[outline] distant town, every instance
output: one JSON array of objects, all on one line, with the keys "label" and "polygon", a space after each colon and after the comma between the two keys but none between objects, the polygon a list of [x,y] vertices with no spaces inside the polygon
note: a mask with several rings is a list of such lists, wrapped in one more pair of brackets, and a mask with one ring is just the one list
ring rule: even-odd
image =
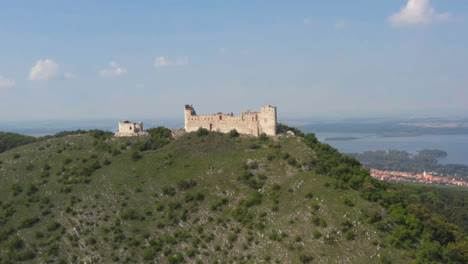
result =
[{"label": "distant town", "polygon": [[370,169],[372,177],[379,180],[386,181],[402,183],[432,184],[448,185],[463,186],[468,187],[468,181],[456,180],[454,175],[445,175],[439,174],[437,175],[425,172],[423,173],[400,172],[398,171],[385,171],[374,169]]}]

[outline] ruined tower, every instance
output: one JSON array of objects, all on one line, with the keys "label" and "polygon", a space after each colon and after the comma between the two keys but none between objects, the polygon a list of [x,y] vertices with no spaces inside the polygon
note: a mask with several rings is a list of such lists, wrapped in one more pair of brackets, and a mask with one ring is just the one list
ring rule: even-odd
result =
[{"label": "ruined tower", "polygon": [[135,123],[127,120],[123,121],[119,121],[119,129],[115,134],[116,137],[120,137],[135,136],[148,135],[146,134],[148,133],[143,130],[143,122],[139,122]]},{"label": "ruined tower", "polygon": [[277,108],[274,106],[268,105],[266,106],[262,106],[259,115],[258,114],[259,120],[260,134],[264,133],[267,135],[272,136],[276,135],[277,127]]}]

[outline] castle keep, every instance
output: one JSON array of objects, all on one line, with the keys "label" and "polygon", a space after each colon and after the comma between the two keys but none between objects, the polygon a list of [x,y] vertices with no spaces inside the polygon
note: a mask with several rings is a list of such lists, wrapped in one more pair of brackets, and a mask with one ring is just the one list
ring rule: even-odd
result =
[{"label": "castle keep", "polygon": [[197,115],[192,105],[185,105],[185,131],[190,132],[197,131],[200,127],[205,128],[211,131],[216,131],[226,133],[235,128],[240,134],[244,134],[258,136],[263,133],[269,136],[275,136],[277,127],[277,110],[275,106],[262,106],[260,112],[251,112],[250,110],[235,117],[232,113],[226,114],[219,113],[211,115]]},{"label": "castle keep", "polygon": [[130,121],[124,120],[126,121],[119,121],[119,129],[115,134],[116,137],[121,137],[138,136],[145,135],[148,133],[143,130],[143,122],[139,122],[135,123]]}]

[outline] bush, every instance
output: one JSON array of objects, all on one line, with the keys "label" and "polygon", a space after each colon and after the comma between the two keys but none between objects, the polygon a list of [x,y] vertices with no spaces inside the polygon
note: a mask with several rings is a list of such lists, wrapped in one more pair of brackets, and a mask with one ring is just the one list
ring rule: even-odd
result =
[{"label": "bush", "polygon": [[259,166],[257,162],[252,162],[247,166],[249,170],[250,169],[253,170],[258,169]]},{"label": "bush", "polygon": [[24,242],[20,237],[16,235],[6,244],[6,248],[10,250],[11,251],[15,251],[24,247]]},{"label": "bush", "polygon": [[177,182],[177,187],[181,190],[187,190],[196,186],[197,184],[197,182],[195,180],[191,179],[187,180],[181,180]]},{"label": "bush", "polygon": [[54,231],[61,227],[61,224],[56,221],[52,221],[54,222],[50,222],[46,227],[49,232],[50,232]]},{"label": "bush", "polygon": [[123,220],[136,220],[141,219],[141,217],[139,213],[134,209],[130,209],[124,212],[120,215]]},{"label": "bush", "polygon": [[253,143],[249,145],[249,148],[253,150],[259,149],[261,146],[260,145],[256,143]]},{"label": "bush", "polygon": [[346,239],[349,240],[354,240],[356,238],[356,234],[351,230],[348,230],[345,234]]},{"label": "bush", "polygon": [[172,187],[170,186],[166,186],[162,188],[162,191],[164,195],[173,196],[176,194],[176,190]]},{"label": "bush", "polygon": [[22,192],[23,191],[22,187],[18,184],[15,183],[10,185],[10,190],[13,196],[15,196]]},{"label": "bush", "polygon": [[184,258],[182,254],[181,253],[177,253],[175,254],[167,257],[168,263],[173,264],[177,264],[182,263],[184,262]]},{"label": "bush", "polygon": [[261,141],[265,141],[269,139],[269,138],[265,133],[261,133],[259,136],[259,138]]},{"label": "bush", "polygon": [[251,207],[255,205],[261,204],[262,200],[262,196],[260,193],[256,192],[255,192],[246,199],[248,200],[242,200],[241,199],[240,204],[246,207]]},{"label": "bush", "polygon": [[344,204],[348,206],[353,207],[355,204],[353,201],[348,198],[345,198],[344,200]]},{"label": "bush", "polygon": [[230,201],[226,198],[222,198],[215,201],[215,203],[211,205],[210,209],[213,211],[215,211],[219,209],[221,207],[227,204]]},{"label": "bush", "polygon": [[38,188],[33,184],[28,184],[26,188],[26,193],[29,197],[30,196],[34,194],[38,191]]},{"label": "bush", "polygon": [[150,138],[147,140],[138,144],[137,148],[141,151],[150,150],[155,150],[160,148],[166,145],[173,139],[172,135],[172,131],[170,129],[163,127],[162,126],[154,128],[148,129],[145,131],[150,134]]},{"label": "bush", "polygon": [[314,230],[312,234],[315,239],[319,239],[322,235],[320,231],[316,230]]},{"label": "bush", "polygon": [[196,134],[197,136],[202,137],[200,136],[205,136],[209,134],[209,131],[205,128],[200,127],[197,131]]},{"label": "bush", "polygon": [[147,248],[142,251],[142,258],[145,260],[151,260],[153,259],[155,254],[155,250],[152,248]]},{"label": "bush", "polygon": [[31,227],[40,221],[40,219],[36,217],[32,217],[34,218],[27,218],[23,220],[19,226],[19,228],[27,228]]},{"label": "bush", "polygon": [[231,129],[233,130],[230,130],[228,134],[230,135],[228,136],[232,138],[239,137],[239,134],[236,129]]},{"label": "bush", "polygon": [[305,264],[310,263],[313,261],[313,257],[309,255],[302,253],[299,256],[299,258],[300,262]]},{"label": "bush", "polygon": [[139,151],[133,151],[131,155],[131,157],[133,161],[137,161],[141,159],[142,157],[142,156]]},{"label": "bush", "polygon": [[85,241],[86,245],[93,245],[97,243],[97,242],[96,238],[92,237],[87,237]]},{"label": "bush", "polygon": [[14,256],[15,260],[22,261],[30,260],[34,259],[36,255],[35,255],[34,251],[30,250],[31,249],[27,249],[17,252]]}]

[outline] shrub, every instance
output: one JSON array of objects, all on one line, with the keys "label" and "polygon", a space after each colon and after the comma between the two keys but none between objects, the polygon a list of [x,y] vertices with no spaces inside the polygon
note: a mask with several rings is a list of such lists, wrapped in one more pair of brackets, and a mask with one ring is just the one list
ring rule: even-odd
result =
[{"label": "shrub", "polygon": [[197,131],[196,134],[197,136],[202,137],[200,136],[205,136],[209,134],[209,131],[205,128],[200,127]]},{"label": "shrub", "polygon": [[312,218],[312,222],[314,225],[319,226],[321,221],[320,217],[316,216],[313,216]]},{"label": "shrub", "polygon": [[53,243],[54,244],[49,245],[45,250],[46,255],[49,256],[54,256],[58,254],[58,252],[59,248],[57,244]]},{"label": "shrub", "polygon": [[173,196],[176,194],[176,190],[172,187],[170,186],[166,186],[162,188],[162,191],[164,195]]},{"label": "shrub", "polygon": [[26,168],[27,171],[31,171],[35,168],[34,164],[31,163],[27,165]]},{"label": "shrub", "polygon": [[259,149],[261,146],[260,145],[256,143],[253,143],[249,145],[249,148],[253,150]]},{"label": "shrub", "polygon": [[93,245],[97,243],[97,241],[95,237],[88,237],[87,239],[86,237],[85,243],[88,245]]},{"label": "shrub", "polygon": [[15,251],[24,247],[24,242],[20,237],[16,235],[11,240],[7,242],[6,247],[8,249],[12,251]]},{"label": "shrub", "polygon": [[140,214],[134,209],[130,209],[124,212],[120,215],[122,219],[127,220],[136,220],[141,218]]},{"label": "shrub", "polygon": [[300,262],[305,264],[310,263],[313,261],[313,257],[304,253],[301,253],[299,256],[299,258]]},{"label": "shrub", "polygon": [[27,218],[22,221],[19,226],[19,228],[27,228],[31,227],[40,221],[41,220],[37,217],[32,217],[34,218]]},{"label": "shrub", "polygon": [[258,167],[259,167],[257,162],[251,162],[248,166],[248,168],[254,170],[254,169],[258,169]]},{"label": "shrub", "polygon": [[349,240],[354,240],[356,238],[356,234],[351,230],[348,230],[345,234],[346,239]]},{"label": "shrub", "polygon": [[23,191],[22,187],[18,184],[15,183],[10,185],[10,190],[13,196],[15,196],[22,192]]},{"label": "shrub", "polygon": [[262,200],[262,196],[260,193],[256,192],[255,192],[246,199],[248,200],[241,200],[240,204],[245,206],[247,207],[251,207],[255,205],[261,204]]},{"label": "shrub", "polygon": [[261,133],[259,136],[259,138],[261,141],[265,141],[269,139],[269,138],[265,133]]},{"label": "shrub", "polygon": [[168,263],[173,264],[177,264],[182,263],[184,262],[184,258],[182,254],[181,253],[177,253],[175,254],[167,257]]},{"label": "shrub", "polygon": [[352,221],[350,221],[346,219],[347,220],[343,220],[340,225],[341,225],[342,229],[341,228],[342,232],[346,232],[352,228],[353,226],[354,225],[350,222]]},{"label": "shrub", "polygon": [[344,200],[344,204],[348,206],[353,207],[355,204],[353,201],[348,198],[345,198]]},{"label": "shrub", "polygon": [[236,235],[238,234],[232,233],[227,236],[229,237],[227,237],[229,242],[233,242],[237,240],[238,236]]},{"label": "shrub", "polygon": [[211,209],[212,211],[216,211],[217,210],[221,207],[227,204],[229,200],[226,198],[220,198],[222,199],[218,199],[213,205],[212,203]]},{"label": "shrub", "polygon": [[229,134],[229,137],[234,138],[234,137],[238,137],[239,135],[239,134],[236,129],[231,129],[233,130],[230,130],[228,134]]},{"label": "shrub", "polygon": [[142,251],[142,258],[145,260],[151,260],[153,259],[155,254],[155,250],[152,248],[147,248]]},{"label": "shrub", "polygon": [[35,255],[34,251],[30,250],[31,249],[27,249],[17,252],[14,256],[15,260],[22,261],[30,260],[34,259],[36,255]]},{"label": "shrub", "polygon": [[28,184],[26,188],[26,193],[29,197],[30,196],[34,194],[38,191],[38,188],[33,184]]},{"label": "shrub", "polygon": [[197,184],[197,182],[195,180],[191,179],[187,180],[181,180],[177,182],[177,187],[181,190],[187,190],[191,188],[196,186]]},{"label": "shrub", "polygon": [[319,239],[322,235],[320,231],[316,230],[314,230],[312,234],[315,239]]},{"label": "shrub", "polygon": [[290,156],[287,160],[288,164],[292,166],[297,166],[299,165],[297,161],[294,157]]},{"label": "shrub", "polygon": [[139,151],[133,151],[131,155],[131,157],[133,161],[137,161],[141,159],[142,157],[142,156]]},{"label": "shrub", "polygon": [[52,221],[54,222],[50,222],[49,225],[48,223],[46,227],[49,232],[55,231],[56,230],[61,227],[61,224],[56,221]]}]

